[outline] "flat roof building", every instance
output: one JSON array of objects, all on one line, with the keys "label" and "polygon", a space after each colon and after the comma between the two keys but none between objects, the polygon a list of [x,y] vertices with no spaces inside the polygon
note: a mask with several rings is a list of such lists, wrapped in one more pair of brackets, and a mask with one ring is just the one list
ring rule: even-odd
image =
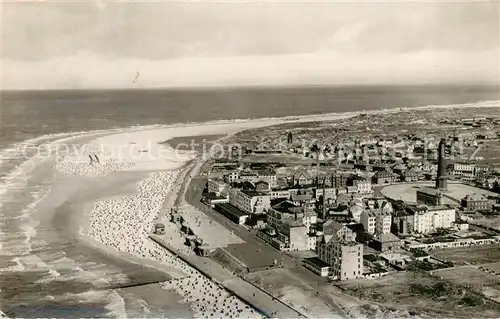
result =
[{"label": "flat roof building", "polygon": [[217,211],[235,223],[241,225],[245,223],[249,216],[249,215],[244,212],[240,210],[236,207],[230,204],[226,203],[218,203],[220,204],[215,204],[215,210]]}]

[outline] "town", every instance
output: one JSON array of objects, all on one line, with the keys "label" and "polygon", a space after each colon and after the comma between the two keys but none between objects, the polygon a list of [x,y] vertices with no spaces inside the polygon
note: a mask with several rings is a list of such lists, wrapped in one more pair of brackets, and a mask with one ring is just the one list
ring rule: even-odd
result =
[{"label": "town", "polygon": [[[174,210],[170,219],[185,231],[187,244],[197,254],[211,258],[253,284],[272,293],[271,277],[284,282],[294,276],[312,284],[326,280],[351,295],[376,300],[381,292],[359,295],[358,288],[375,280],[393,280],[402,274],[414,276],[423,272],[460,286],[465,284],[463,277],[471,276],[478,282],[467,296],[471,299],[483,297],[485,287],[495,291],[489,301],[500,302],[500,291],[493,288],[500,282],[500,117],[493,111],[481,110],[484,114],[478,115],[477,110],[443,110],[435,109],[382,114],[364,114],[342,121],[289,124],[242,132],[227,140],[217,156],[206,162],[197,179],[198,194],[190,199],[193,205],[222,224],[234,234],[245,239],[246,243],[207,245],[212,241],[193,229],[197,221],[188,223],[181,212]],[[292,273],[276,275],[277,270],[296,268]],[[323,300],[320,289],[312,289]]]}]

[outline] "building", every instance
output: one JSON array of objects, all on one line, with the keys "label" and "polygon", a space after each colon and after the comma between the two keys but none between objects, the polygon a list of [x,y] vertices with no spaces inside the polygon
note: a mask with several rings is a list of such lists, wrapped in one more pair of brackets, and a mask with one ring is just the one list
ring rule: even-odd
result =
[{"label": "building", "polygon": [[[327,185],[328,185],[332,188],[344,188],[347,186],[349,177],[347,174],[343,173],[339,173],[335,174],[327,175],[321,177],[322,182],[323,182]],[[318,178],[318,182],[319,184],[319,180]]]},{"label": "building", "polygon": [[459,220],[454,223],[454,230],[457,231],[461,232],[462,231],[468,231],[469,229],[469,223],[462,221]]},{"label": "building", "polygon": [[482,238],[478,239],[472,238],[461,238],[451,241],[439,241],[431,243],[411,242],[409,244],[405,245],[407,249],[413,249],[430,250],[435,249],[460,248],[483,245],[500,244],[500,236],[493,236],[489,238]]},{"label": "building", "polygon": [[313,190],[308,190],[300,189],[296,192],[291,192],[290,199],[295,205],[310,204],[314,204],[316,200],[313,194]]},{"label": "building", "polygon": [[491,201],[487,198],[481,195],[477,194],[472,194],[474,195],[468,195],[464,197],[461,201],[461,204],[464,209],[464,210],[473,211],[489,211],[491,210],[493,206],[493,202]]},{"label": "building", "polygon": [[225,176],[224,174],[224,181],[228,183],[229,184],[231,184],[235,182],[239,181],[240,175],[239,176],[239,171],[230,171],[232,172],[228,172]]},{"label": "building", "polygon": [[355,186],[347,186],[346,189],[346,193],[349,194],[354,194],[358,192],[358,188]]},{"label": "building", "polygon": [[401,181],[404,182],[414,182],[419,180],[419,175],[416,171],[416,170],[412,168],[405,171],[401,174]]},{"label": "building", "polygon": [[284,201],[270,208],[267,214],[267,233],[271,235],[274,238],[269,238],[270,243],[281,250],[294,251],[309,250],[313,243],[309,235],[311,226],[317,222],[317,216],[313,209],[308,205],[298,206],[289,201]]},{"label": "building", "polygon": [[429,207],[425,205],[421,205],[414,208],[414,231],[420,233],[425,234],[433,232],[439,229],[445,229],[452,228],[456,218],[455,215],[455,209],[444,206]]},{"label": "building", "polygon": [[392,217],[390,213],[385,211],[381,209],[367,209],[361,214],[360,219],[366,231],[371,234],[385,234],[390,232],[391,228],[392,221]]},{"label": "building", "polygon": [[391,184],[397,182],[397,175],[391,172],[384,170],[382,171],[378,171],[372,178],[372,183],[375,184]]},{"label": "building", "polygon": [[364,210],[361,214],[360,218],[361,224],[363,224],[365,231],[371,234],[375,234],[376,214],[370,210]]},{"label": "building", "polygon": [[437,190],[446,191],[447,187],[447,176],[445,158],[445,141],[446,140],[442,139],[439,144],[438,149],[438,162],[437,175],[435,187]]},{"label": "building", "polygon": [[406,210],[402,210],[404,211],[399,211],[394,215],[393,216],[393,223],[397,229],[398,234],[402,235],[406,235],[410,234],[414,232],[414,222],[415,220],[414,213]]},{"label": "building", "polygon": [[400,163],[392,167],[393,172],[400,175],[404,175],[402,174],[407,170],[407,166],[405,164],[401,163]]},{"label": "building", "polygon": [[271,202],[270,204],[271,197],[270,195],[251,190],[231,189],[229,193],[229,202],[236,207],[243,211],[249,214],[254,213],[259,214],[263,213],[271,207]]},{"label": "building", "polygon": [[316,257],[312,257],[314,258],[305,258],[303,262],[304,267],[310,270],[316,274],[322,277],[325,277],[329,275],[330,269],[330,265]]},{"label": "building", "polygon": [[348,206],[352,199],[352,195],[351,194],[347,194],[347,192],[342,193],[338,194],[335,201],[338,206],[348,207]]},{"label": "building", "polygon": [[417,204],[421,204],[431,206],[439,206],[443,205],[443,197],[442,193],[440,189],[438,189],[427,187],[422,187],[417,190],[416,195],[416,200]]},{"label": "building", "polygon": [[390,233],[391,229],[392,221],[392,215],[389,213],[381,209],[377,211],[377,213],[375,227],[375,233],[380,235],[382,234],[386,234]]},{"label": "building", "polygon": [[317,216],[314,210],[313,206],[305,204],[301,206],[298,206],[289,201],[284,201],[270,208],[268,212],[268,224],[272,227],[281,223],[284,221],[298,220],[302,225],[306,226],[308,230],[312,225],[317,223]]},{"label": "building", "polygon": [[277,176],[275,172],[270,170],[264,170],[262,171],[258,171],[257,176],[258,174],[258,180],[264,181],[270,184],[270,188],[276,188],[278,185]]},{"label": "building", "polygon": [[383,252],[381,253],[390,252],[396,252],[401,250],[402,242],[400,238],[389,232],[390,233],[386,233],[374,236],[373,240],[370,244],[370,246],[377,250]]},{"label": "building", "polygon": [[242,182],[246,181],[249,182],[254,183],[258,181],[259,180],[259,176],[255,173],[245,172],[243,172],[239,174],[239,181]]},{"label": "building", "polygon": [[225,170],[233,170],[237,169],[239,165],[237,161],[236,161],[216,160],[215,161],[212,165],[212,168],[216,170],[218,169]]},{"label": "building", "polygon": [[355,242],[355,234],[347,227],[335,221],[328,221],[323,226],[323,233],[318,239],[316,247],[316,251],[319,259],[331,266],[328,272],[328,274],[339,280],[345,280],[359,278],[363,277],[363,245]]},{"label": "building", "polygon": [[208,192],[216,194],[218,196],[224,196],[228,195],[229,185],[222,180],[217,178],[214,179],[209,179],[207,183],[208,185]]},{"label": "building", "polygon": [[347,223],[351,221],[350,214],[349,210],[345,209],[343,210],[330,210],[326,213],[325,214],[323,218],[325,219],[332,220],[343,223]]},{"label": "building", "polygon": [[204,202],[212,207],[214,207],[215,204],[224,203],[229,203],[229,199],[227,195],[225,196],[220,196],[214,193],[208,193],[203,195],[203,202]]},{"label": "building", "polygon": [[270,185],[268,182],[261,180],[255,183],[255,190],[258,192],[262,193],[266,193],[270,191],[271,189]]},{"label": "building", "polygon": [[462,162],[457,162],[453,164],[453,174],[455,177],[462,178],[469,178],[471,179],[475,177],[476,170],[476,166],[474,163]]},{"label": "building", "polygon": [[285,199],[290,199],[290,197],[291,195],[289,190],[271,190],[270,195],[271,196],[271,200],[274,199],[282,198]]},{"label": "building", "polygon": [[370,181],[362,180],[358,180],[354,182],[356,187],[357,187],[357,192],[361,194],[367,194],[372,192],[372,184]]},{"label": "building", "polygon": [[293,177],[292,183],[293,185],[304,186],[313,184],[314,181],[313,180],[309,174],[304,170],[300,170],[294,174]]},{"label": "building", "polygon": [[353,204],[349,209],[350,214],[352,218],[356,223],[360,223],[361,221],[361,214],[363,213],[364,209],[362,205]]},{"label": "building", "polygon": [[[334,188],[325,188],[319,187],[314,190],[315,199],[319,201],[320,197],[325,199],[336,199],[336,189]],[[325,196],[322,195],[325,194]]]},{"label": "building", "polygon": [[307,249],[315,251],[317,243],[318,235],[314,233],[308,233],[308,238]]},{"label": "building", "polygon": [[487,174],[491,169],[492,165],[487,163],[477,163],[475,166],[475,171],[476,175],[481,173],[482,174]]},{"label": "building", "polygon": [[255,229],[264,229],[267,225],[267,215],[265,214],[251,214],[248,218],[245,223],[249,226]]},{"label": "building", "polygon": [[241,225],[245,224],[245,223],[249,217],[249,215],[230,204],[226,203],[220,203],[215,205],[214,209],[235,223]]}]

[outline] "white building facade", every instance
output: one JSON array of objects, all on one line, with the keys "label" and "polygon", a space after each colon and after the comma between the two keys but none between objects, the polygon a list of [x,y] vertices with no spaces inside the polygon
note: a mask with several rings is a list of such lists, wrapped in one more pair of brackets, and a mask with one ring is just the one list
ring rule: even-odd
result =
[{"label": "white building facade", "polygon": [[444,208],[439,207],[429,208],[424,206],[416,210],[414,217],[414,228],[416,232],[424,234],[429,233],[435,231],[440,228],[444,228],[445,229],[453,227],[455,220],[455,209],[451,208],[443,207]]},{"label": "white building facade", "polygon": [[208,192],[210,193],[214,193],[219,196],[224,196],[228,195],[229,185],[227,184],[223,181],[219,179],[209,179],[208,182]]},{"label": "white building facade", "polygon": [[354,241],[355,236],[349,228],[338,225],[338,227],[332,227],[333,232],[325,230],[325,234],[321,235],[318,239],[316,246],[316,252],[319,259],[330,265],[329,274],[339,280],[344,280],[362,278],[363,274],[363,245]]},{"label": "white building facade", "polygon": [[356,187],[357,185],[357,192],[361,194],[367,194],[372,192],[372,183],[369,181],[358,181]]},{"label": "white building facade", "polygon": [[363,223],[364,229],[365,231],[371,234],[374,234],[375,232],[376,217],[374,213],[370,210],[366,210],[361,213],[360,220],[362,225]]},{"label": "white building facade", "polygon": [[390,232],[392,223],[392,215],[384,210],[378,209],[367,209],[361,213],[360,220],[364,227],[365,231],[371,234],[385,234]]},{"label": "white building facade", "polygon": [[251,213],[260,214],[265,213],[271,206],[271,196],[255,192],[256,191],[246,191],[238,189],[232,189],[229,194],[230,203],[234,206],[247,213]]}]

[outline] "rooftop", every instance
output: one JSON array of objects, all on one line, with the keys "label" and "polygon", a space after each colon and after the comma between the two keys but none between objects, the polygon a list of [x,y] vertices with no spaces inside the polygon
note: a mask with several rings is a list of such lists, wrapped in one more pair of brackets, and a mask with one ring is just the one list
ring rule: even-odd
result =
[{"label": "rooftop", "polygon": [[230,204],[226,203],[222,203],[214,205],[217,211],[218,210],[226,212],[238,218],[245,216],[247,216],[249,215],[245,213],[234,206]]},{"label": "rooftop", "polygon": [[466,195],[463,199],[467,201],[483,201],[488,199],[483,195],[481,194],[477,194],[475,193],[471,195]]},{"label": "rooftop", "polygon": [[386,242],[390,242],[401,241],[401,239],[393,234],[391,233],[386,233],[384,234],[378,235],[373,239],[383,243]]},{"label": "rooftop", "polygon": [[225,197],[216,195],[215,193],[208,193],[205,195],[206,199],[210,200],[225,199],[227,198]]},{"label": "rooftop", "polygon": [[344,225],[336,221],[332,220],[327,220],[323,225],[323,232],[326,234],[333,234],[333,232],[337,231],[345,227]]},{"label": "rooftop", "polygon": [[291,210],[294,208],[300,208],[292,203],[293,202],[287,201],[285,200],[276,205],[275,204],[272,208],[277,211],[283,213],[291,213]]},{"label": "rooftop", "polygon": [[313,198],[313,194],[312,193],[300,194],[296,193],[298,194],[291,194],[291,199],[294,201],[307,201],[312,199]]},{"label": "rooftop", "polygon": [[331,266],[327,263],[321,260],[317,257],[314,257],[310,258],[306,258],[305,257],[304,262],[310,264],[315,267],[318,268],[330,267]]},{"label": "rooftop", "polygon": [[262,196],[265,195],[261,193],[253,190],[242,190],[243,193],[247,195],[253,197],[258,196]]},{"label": "rooftop", "polygon": [[381,209],[367,209],[363,212],[366,212],[368,216],[369,217],[386,216],[390,216],[392,215],[388,212],[384,211]]}]

